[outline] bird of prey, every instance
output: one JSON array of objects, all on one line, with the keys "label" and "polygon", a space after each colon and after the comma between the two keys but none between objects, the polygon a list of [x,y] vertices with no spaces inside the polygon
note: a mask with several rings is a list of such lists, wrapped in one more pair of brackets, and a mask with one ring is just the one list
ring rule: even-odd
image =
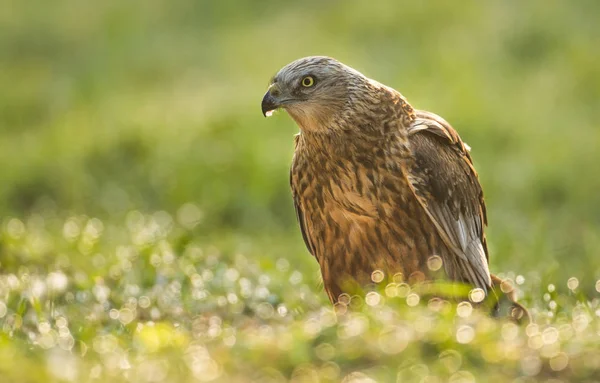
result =
[{"label": "bird of prey", "polygon": [[427,262],[433,259],[441,260],[446,278],[468,284],[489,295],[494,285],[488,266],[488,250],[485,237],[486,213],[482,190],[467,147],[449,123],[431,112],[414,109],[399,92],[372,79],[330,57],[313,56],[296,60],[282,68],[272,79],[269,88],[262,101],[262,112],[266,117],[281,107],[291,116],[300,128],[300,133],[295,136],[295,149],[290,178],[293,200],[303,238],[309,251],[319,263],[325,289],[333,304],[351,282],[363,286],[371,283],[373,272],[378,271],[388,276],[400,273],[408,280],[422,281],[432,279],[433,273]]}]

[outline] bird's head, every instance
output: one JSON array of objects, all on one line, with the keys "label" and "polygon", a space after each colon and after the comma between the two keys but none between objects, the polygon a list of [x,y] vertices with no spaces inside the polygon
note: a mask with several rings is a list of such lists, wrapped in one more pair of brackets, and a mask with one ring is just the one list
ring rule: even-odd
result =
[{"label": "bird's head", "polygon": [[313,131],[331,128],[336,118],[341,116],[349,109],[349,104],[352,98],[352,93],[361,88],[360,85],[369,81],[364,75],[330,57],[312,56],[296,60],[282,68],[272,79],[269,88],[262,101],[262,111],[265,116],[269,116],[277,109],[281,108],[287,111],[303,130]]}]

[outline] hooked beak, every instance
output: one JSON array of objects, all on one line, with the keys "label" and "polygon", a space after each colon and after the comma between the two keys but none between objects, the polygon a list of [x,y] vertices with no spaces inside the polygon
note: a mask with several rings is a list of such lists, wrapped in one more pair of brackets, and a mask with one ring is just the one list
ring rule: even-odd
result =
[{"label": "hooked beak", "polygon": [[276,99],[272,94],[271,89],[269,89],[263,97],[261,106],[263,115],[266,117],[270,116],[280,105]]}]

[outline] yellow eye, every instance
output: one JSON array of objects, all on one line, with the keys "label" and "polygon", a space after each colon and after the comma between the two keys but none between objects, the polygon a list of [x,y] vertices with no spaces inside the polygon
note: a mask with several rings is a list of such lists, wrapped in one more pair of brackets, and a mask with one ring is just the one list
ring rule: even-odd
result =
[{"label": "yellow eye", "polygon": [[302,78],[302,86],[306,87],[310,87],[313,86],[315,82],[313,77],[309,76]]}]

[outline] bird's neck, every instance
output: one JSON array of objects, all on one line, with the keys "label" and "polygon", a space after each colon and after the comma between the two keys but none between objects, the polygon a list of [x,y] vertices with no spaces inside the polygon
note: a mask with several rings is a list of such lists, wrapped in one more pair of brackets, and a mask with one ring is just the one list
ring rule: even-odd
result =
[{"label": "bird's neck", "polygon": [[319,156],[347,157],[358,152],[371,151],[375,148],[387,149],[391,146],[404,146],[408,152],[407,128],[415,118],[413,109],[399,92],[373,81],[362,94],[350,95],[347,107],[333,119],[329,121],[329,125],[325,128],[315,129],[307,129],[300,125],[301,131],[299,138],[304,150],[308,153]]},{"label": "bird's neck", "polygon": [[394,130],[396,131],[378,135],[372,134],[358,134],[346,131],[331,133],[303,131],[297,136],[297,152],[308,162],[336,162],[342,160],[351,160],[358,156],[363,157],[383,157],[393,154],[397,158],[410,156],[410,151],[405,134],[399,129]]}]

